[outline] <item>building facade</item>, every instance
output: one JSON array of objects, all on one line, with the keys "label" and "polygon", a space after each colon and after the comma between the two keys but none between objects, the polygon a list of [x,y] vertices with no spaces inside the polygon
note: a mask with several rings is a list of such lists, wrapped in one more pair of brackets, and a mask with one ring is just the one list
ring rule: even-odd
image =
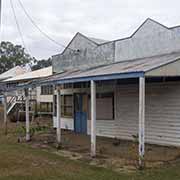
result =
[{"label": "building facade", "polygon": [[[174,53],[180,52],[180,27],[175,27],[169,28],[151,19],[147,19],[130,37],[113,41],[100,40],[89,38],[79,33],[77,33],[62,54],[53,56],[53,71],[55,74],[64,72],[80,70],[83,72],[90,69],[96,70],[97,67],[104,67],[110,64],[115,64],[121,62],[128,62],[127,69],[134,65],[129,62],[134,62],[138,61],[142,65],[141,59],[147,61],[151,61],[151,57],[165,56]],[[179,100],[180,83],[178,75],[180,67],[179,63],[171,66],[176,66],[176,69],[168,66],[153,72],[154,74],[150,74],[146,84],[145,117],[145,141],[148,143],[166,145],[180,146],[180,98]],[[125,80],[97,81],[96,108],[96,131],[97,135],[101,136],[132,140],[138,136],[138,130],[139,126],[138,122],[139,110],[138,112],[139,96],[139,92],[138,79],[133,79],[129,78]],[[91,115],[90,100],[90,82],[83,82],[77,83],[75,82],[59,86],[57,85],[61,90],[61,128],[70,129],[80,133],[85,133],[90,134]],[[56,114],[54,114],[54,127],[56,127]],[[168,76],[162,77],[167,72]],[[178,59],[179,55],[176,58]]]}]

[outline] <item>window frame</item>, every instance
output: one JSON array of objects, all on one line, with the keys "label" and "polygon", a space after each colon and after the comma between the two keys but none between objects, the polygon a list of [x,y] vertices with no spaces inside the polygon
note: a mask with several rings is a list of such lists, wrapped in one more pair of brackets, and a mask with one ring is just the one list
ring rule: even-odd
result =
[{"label": "window frame", "polygon": [[53,95],[53,86],[51,85],[45,85],[41,86],[41,93],[39,94],[44,95]]},{"label": "window frame", "polygon": [[[74,105],[73,101],[74,103],[74,98],[72,94],[68,94],[66,95],[61,95],[61,117],[64,118],[73,118],[74,114]],[[66,104],[65,99],[67,97],[71,97],[72,99],[71,100],[71,104]],[[65,113],[67,112],[66,109],[66,108],[71,108],[71,114],[70,115]]]}]

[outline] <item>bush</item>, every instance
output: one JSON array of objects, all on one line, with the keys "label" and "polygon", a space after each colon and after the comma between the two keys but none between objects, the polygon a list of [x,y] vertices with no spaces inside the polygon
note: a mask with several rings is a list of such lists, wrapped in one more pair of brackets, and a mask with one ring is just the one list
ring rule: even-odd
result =
[{"label": "bush", "polygon": [[[42,132],[46,132],[49,128],[45,126],[39,126],[39,125],[36,127],[30,127],[30,137],[33,137],[34,135],[34,134]],[[18,127],[16,131],[16,133],[17,133],[19,138],[21,138],[25,136],[26,134],[26,129],[24,125],[19,127]]]}]

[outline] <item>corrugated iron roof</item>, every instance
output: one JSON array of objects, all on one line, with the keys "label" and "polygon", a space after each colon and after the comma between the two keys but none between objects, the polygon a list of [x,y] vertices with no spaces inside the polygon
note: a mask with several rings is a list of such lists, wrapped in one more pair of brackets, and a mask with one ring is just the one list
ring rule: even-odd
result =
[{"label": "corrugated iron roof", "polygon": [[139,77],[144,76],[146,72],[153,70],[151,69],[156,69],[160,67],[174,62],[178,60],[180,60],[180,52],[176,52],[176,53],[167,54],[156,56],[138,59],[126,61],[119,62],[107,65],[95,67],[90,69],[84,70],[73,70],[67,71],[57,74],[46,77],[36,80],[30,82],[30,83],[18,87],[16,88],[21,88],[39,86],[49,84],[59,84],[68,83],[83,82],[93,80],[109,80],[114,79],[131,78],[135,78]]},{"label": "corrugated iron roof", "polygon": [[14,77],[4,80],[4,82],[10,82],[14,81],[29,80],[39,78],[46,77],[52,75],[52,66],[49,67],[33,71],[18,75]]},{"label": "corrugated iron roof", "polygon": [[44,82],[47,81],[58,81],[70,79],[77,79],[91,77],[102,76],[109,75],[133,73],[140,72],[144,73],[151,70],[175,61],[180,59],[180,52],[176,53],[174,53],[156,56],[127,61],[119,62],[108,65],[101,66],[85,70],[83,70],[69,71],[54,75],[45,79]]},{"label": "corrugated iron roof", "polygon": [[10,78],[18,75],[23,74],[29,71],[25,68],[20,66],[17,66],[1,74],[0,75],[0,80],[2,80]]},{"label": "corrugated iron roof", "polygon": [[159,56],[155,56],[151,57],[138,59],[134,60],[125,61],[111,64],[109,65],[93,68],[72,76],[67,78],[72,78],[88,76],[99,76],[111,74],[129,73],[134,72],[146,72],[152,69],[157,68],[161,66],[174,61],[178,59],[180,59],[180,53],[174,53],[172,54],[168,54]]}]

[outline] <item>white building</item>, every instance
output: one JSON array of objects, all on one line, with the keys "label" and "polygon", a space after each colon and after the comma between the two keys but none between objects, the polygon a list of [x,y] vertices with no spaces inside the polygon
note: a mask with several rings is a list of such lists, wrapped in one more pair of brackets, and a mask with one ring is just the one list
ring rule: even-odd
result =
[{"label": "white building", "polygon": [[[52,86],[49,86],[45,85],[47,86],[37,87],[31,88],[30,93],[30,100],[33,101],[33,106],[36,105],[37,105],[38,110],[37,108],[38,113],[47,114],[52,114],[53,90]],[[29,83],[34,80],[43,78],[52,75],[52,66],[45,68],[16,75],[13,76],[5,79],[3,82],[6,83],[7,88],[12,88],[19,85],[19,86],[24,84]],[[9,94],[8,92],[8,107],[7,112],[8,114],[12,112],[14,112],[14,110],[18,110],[19,111],[18,107],[25,103],[24,91],[21,90],[17,91],[15,89],[14,93],[10,92]]]},{"label": "white building", "polygon": [[147,19],[130,37],[111,41],[100,40],[89,38],[79,33],[77,33],[62,53],[53,57],[53,63],[52,70],[55,75],[34,81],[29,84],[17,88],[27,88],[36,86],[51,85],[56,86],[56,96],[54,96],[54,124],[57,128],[57,141],[61,141],[60,137],[61,128],[71,129],[78,133],[91,134],[91,153],[95,156],[96,139],[96,135],[108,137],[113,137],[132,140],[135,136],[139,138],[139,154],[142,158],[144,154],[144,142],[154,144],[180,146],[180,71],[180,27],[175,27],[169,28],[151,19]]}]

